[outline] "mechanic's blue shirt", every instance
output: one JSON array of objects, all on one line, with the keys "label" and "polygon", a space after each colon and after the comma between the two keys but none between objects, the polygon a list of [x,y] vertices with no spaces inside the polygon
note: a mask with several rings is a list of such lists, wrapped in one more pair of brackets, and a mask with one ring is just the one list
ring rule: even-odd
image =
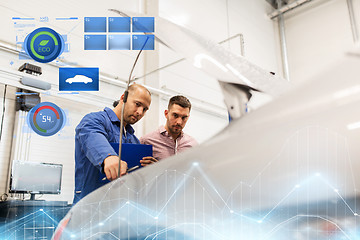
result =
[{"label": "mechanic's blue shirt", "polygon": [[[75,143],[75,191],[73,203],[74,204],[91,192],[109,182],[108,180],[102,180],[106,175],[102,172],[102,168],[101,166],[105,158],[112,155],[118,156],[110,144],[110,142],[119,143],[120,127],[120,121],[115,113],[112,109],[106,107],[104,111],[96,112],[88,114],[84,117],[76,128]],[[138,139],[134,134],[134,129],[127,123],[122,139],[123,143],[131,143],[138,144],[140,143]]]}]

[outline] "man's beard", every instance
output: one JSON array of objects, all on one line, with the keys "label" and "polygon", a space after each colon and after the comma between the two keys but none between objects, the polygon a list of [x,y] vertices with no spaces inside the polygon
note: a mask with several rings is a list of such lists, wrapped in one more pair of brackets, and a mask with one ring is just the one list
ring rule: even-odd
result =
[{"label": "man's beard", "polygon": [[124,116],[124,121],[128,124],[132,124],[136,123],[139,119],[140,118],[133,115],[129,115],[125,117]]},{"label": "man's beard", "polygon": [[[170,128],[168,129],[172,132],[170,133],[176,134],[180,133],[182,131],[182,127],[178,125],[175,126],[173,126]],[[178,128],[175,127],[177,126]]]}]

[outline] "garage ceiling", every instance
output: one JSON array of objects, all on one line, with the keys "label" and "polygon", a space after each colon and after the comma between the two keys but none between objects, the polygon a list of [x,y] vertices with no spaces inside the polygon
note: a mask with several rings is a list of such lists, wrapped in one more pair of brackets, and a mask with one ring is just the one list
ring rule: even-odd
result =
[{"label": "garage ceiling", "polygon": [[[276,10],[277,7],[277,1],[279,0],[265,0],[272,5]],[[286,5],[295,1],[296,0],[281,0],[282,2],[282,6]]]}]

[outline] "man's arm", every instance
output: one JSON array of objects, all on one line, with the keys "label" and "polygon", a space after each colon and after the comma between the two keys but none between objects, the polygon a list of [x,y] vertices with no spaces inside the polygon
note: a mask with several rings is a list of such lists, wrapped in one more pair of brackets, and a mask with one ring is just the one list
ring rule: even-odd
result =
[{"label": "man's arm", "polygon": [[[109,180],[113,180],[118,176],[118,157],[115,151],[111,146],[108,141],[108,133],[105,126],[105,119],[103,119],[103,116],[94,114],[87,114],[83,119],[77,127],[76,130],[76,136],[77,140],[80,145],[82,150],[86,156],[94,166],[101,170],[103,162],[104,164],[104,172]],[[127,163],[122,161],[121,171],[121,175],[125,175],[127,168]],[[116,158],[117,162],[116,164],[114,159]]]}]

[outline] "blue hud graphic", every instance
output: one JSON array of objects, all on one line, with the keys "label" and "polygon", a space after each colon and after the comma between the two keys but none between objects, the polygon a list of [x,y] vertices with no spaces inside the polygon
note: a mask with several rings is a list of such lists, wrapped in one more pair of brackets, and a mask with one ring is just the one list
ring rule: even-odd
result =
[{"label": "blue hud graphic", "polygon": [[130,45],[131,40],[130,35],[109,35],[109,50],[130,50],[131,48],[131,43]]},{"label": "blue hud graphic", "polygon": [[129,17],[109,17],[109,32],[130,32],[131,18]]},{"label": "blue hud graphic", "polygon": [[[45,29],[50,29],[48,28],[43,28],[44,23],[49,26],[55,26],[54,25],[61,27],[61,51],[55,60],[52,60],[55,64],[63,66],[67,64],[60,60],[66,58],[67,53],[69,53],[71,48],[70,44],[72,36],[72,31],[82,24],[78,17],[66,17],[56,18],[48,16],[41,16],[36,18],[20,17],[12,17],[13,25],[16,35],[16,50],[19,51],[19,59],[22,60],[26,59],[27,60],[34,58],[36,61],[43,62],[50,61],[53,53],[57,54],[58,49],[56,44],[53,39],[50,35],[42,34],[36,38],[36,39],[32,45],[29,35],[36,29],[40,28]],[[31,49],[30,45],[34,46],[34,52],[40,56],[40,59],[35,58],[37,56],[30,56]],[[52,34],[54,35],[59,44],[60,40],[55,36],[58,34]],[[47,33],[53,33],[52,31],[48,30]]]},{"label": "blue hud graphic", "polygon": [[65,123],[65,115],[62,109],[55,104],[50,102],[44,102],[38,104],[30,110],[27,116],[28,125],[30,126],[33,131],[42,136],[51,136],[55,134],[62,129]]},{"label": "blue hud graphic", "polygon": [[86,17],[85,20],[85,32],[106,32],[106,17]]},{"label": "blue hud graphic", "polygon": [[[60,220],[64,217],[71,207],[72,206],[59,207],[61,206],[42,206],[34,204],[35,201],[28,201],[12,200],[14,201],[1,202],[3,207],[1,211],[2,215],[6,216],[6,218],[0,219],[0,240],[13,240],[26,239],[30,240],[43,239],[51,239],[52,236]],[[13,204],[9,207],[4,207],[8,204]]]},{"label": "blue hud graphic", "polygon": [[153,50],[154,48],[154,35],[133,35],[132,49],[135,50],[142,50],[140,49],[147,50]]},{"label": "blue hud graphic", "polygon": [[136,32],[144,32],[148,33],[150,32],[154,32],[154,17],[133,17],[133,30],[131,31]]},{"label": "blue hud graphic", "polygon": [[33,59],[38,62],[46,63],[52,61],[62,54],[64,47],[64,41],[60,35],[53,30],[49,28],[43,27],[44,28],[39,28],[35,30],[28,35],[25,40],[25,44],[24,45],[26,53]]},{"label": "blue hud graphic", "polygon": [[[84,34],[84,50],[154,50],[154,35],[148,33],[153,33],[155,28],[154,23],[154,17],[109,17],[107,22],[105,17],[84,17],[84,33],[100,33],[98,34]],[[130,33],[138,33],[133,35]],[[147,33],[145,34],[139,34],[141,33]]]},{"label": "blue hud graphic", "polygon": [[62,91],[99,91],[99,68],[59,68],[59,90]]},{"label": "blue hud graphic", "polygon": [[84,42],[84,49],[87,50],[106,50],[106,35],[85,35]]}]

